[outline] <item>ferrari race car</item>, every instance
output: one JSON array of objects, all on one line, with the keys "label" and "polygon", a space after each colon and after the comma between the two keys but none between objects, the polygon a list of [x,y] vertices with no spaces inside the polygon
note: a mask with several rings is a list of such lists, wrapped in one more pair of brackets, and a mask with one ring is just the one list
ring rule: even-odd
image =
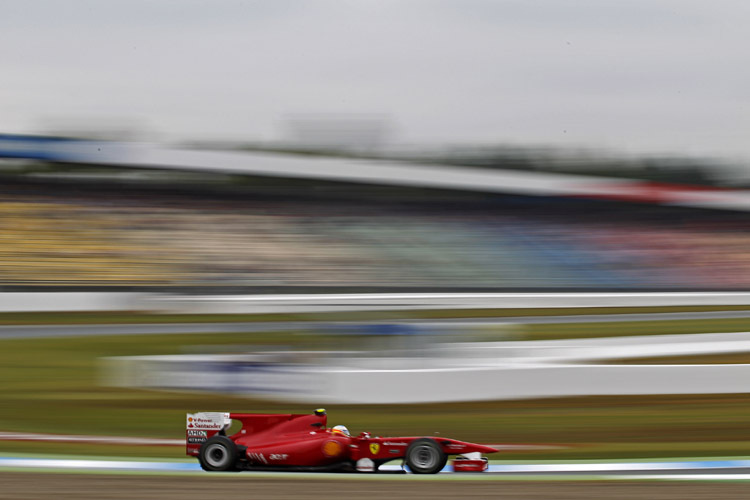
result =
[{"label": "ferrari race car", "polygon": [[[327,415],[323,408],[311,414],[255,414],[210,412],[206,413],[187,414],[186,455],[197,457],[202,468],[208,471],[269,470],[306,471],[377,472],[381,465],[392,460],[402,460],[413,474],[435,474],[445,467],[449,455],[460,455],[453,463],[454,471],[485,471],[488,461],[480,454],[497,452],[493,447],[440,437],[373,437],[367,431],[352,437],[344,426],[327,427]],[[235,419],[243,426],[231,436],[226,433]]]}]

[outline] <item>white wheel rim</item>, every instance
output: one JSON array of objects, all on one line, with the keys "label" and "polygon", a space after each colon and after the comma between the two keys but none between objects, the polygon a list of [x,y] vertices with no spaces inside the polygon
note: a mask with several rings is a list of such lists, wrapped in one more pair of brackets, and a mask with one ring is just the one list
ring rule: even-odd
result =
[{"label": "white wheel rim", "polygon": [[415,466],[421,469],[427,469],[437,465],[438,455],[435,449],[430,446],[422,445],[414,449],[411,456],[414,466]]},{"label": "white wheel rim", "polygon": [[205,455],[206,462],[213,467],[223,467],[228,457],[228,453],[226,449],[223,445],[219,444],[211,444],[206,448]]}]

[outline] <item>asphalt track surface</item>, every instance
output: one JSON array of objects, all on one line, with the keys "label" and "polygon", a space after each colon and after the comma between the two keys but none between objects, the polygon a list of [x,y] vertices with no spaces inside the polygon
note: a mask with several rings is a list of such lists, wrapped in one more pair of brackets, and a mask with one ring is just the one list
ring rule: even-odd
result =
[{"label": "asphalt track surface", "polygon": [[659,500],[731,500],[748,498],[749,484],[740,482],[648,481],[571,481],[421,481],[415,476],[392,476],[391,480],[374,480],[357,477],[348,479],[325,477],[316,478],[258,477],[243,474],[227,475],[209,475],[183,477],[137,476],[106,474],[93,475],[26,472],[0,472],[0,499],[17,500],[60,499],[100,500],[149,499],[171,500],[248,498],[277,500],[294,498],[380,500],[392,498],[419,499],[452,499],[460,498],[537,500],[546,499],[573,500],[631,500],[635,498]]},{"label": "asphalt track surface", "polygon": [[334,331],[350,326],[393,324],[405,324],[427,328],[454,328],[499,325],[518,324],[545,324],[613,322],[695,320],[704,319],[727,319],[750,318],[750,310],[746,311],[725,311],[592,315],[532,316],[494,318],[470,318],[435,320],[386,320],[375,322],[247,322],[193,323],[121,324],[45,325],[0,325],[0,339],[37,338],[147,334],[236,333],[302,330],[313,328],[319,329],[328,327]]}]

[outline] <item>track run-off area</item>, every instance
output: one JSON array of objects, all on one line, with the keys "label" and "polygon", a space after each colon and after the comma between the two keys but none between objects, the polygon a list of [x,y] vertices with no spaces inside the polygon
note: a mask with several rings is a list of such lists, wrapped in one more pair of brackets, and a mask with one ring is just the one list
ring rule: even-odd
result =
[{"label": "track run-off area", "polygon": [[741,319],[750,318],[750,310],[727,311],[680,312],[662,313],[578,314],[567,315],[523,316],[461,318],[425,319],[396,319],[376,321],[302,321],[163,323],[123,324],[77,324],[65,325],[61,324],[43,325],[0,325],[0,339],[21,339],[96,336],[186,334],[207,333],[241,333],[256,332],[297,331],[315,326],[320,327],[336,327],[340,328],[366,325],[397,324],[428,328],[450,328],[499,326],[517,324],[556,324],[609,322],[674,321],[724,319]]}]

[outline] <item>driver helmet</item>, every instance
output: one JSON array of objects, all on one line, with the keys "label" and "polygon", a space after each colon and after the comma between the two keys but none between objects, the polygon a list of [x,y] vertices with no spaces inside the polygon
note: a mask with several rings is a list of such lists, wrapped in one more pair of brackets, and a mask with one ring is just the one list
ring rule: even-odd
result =
[{"label": "driver helmet", "polygon": [[342,425],[335,425],[331,430],[332,434],[337,435],[343,435],[349,437],[350,433],[346,426]]}]

